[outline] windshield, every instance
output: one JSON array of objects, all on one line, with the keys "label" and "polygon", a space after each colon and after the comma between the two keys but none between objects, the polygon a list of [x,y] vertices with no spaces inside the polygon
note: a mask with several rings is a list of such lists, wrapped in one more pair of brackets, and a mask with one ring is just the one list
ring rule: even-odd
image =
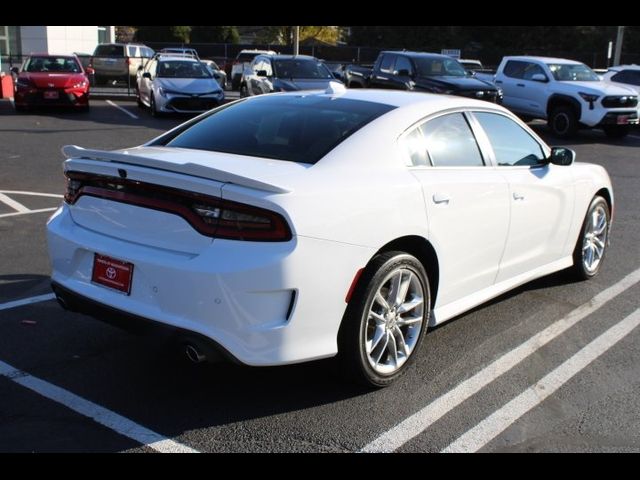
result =
[{"label": "windshield", "polygon": [[279,78],[315,79],[326,79],[333,78],[332,74],[324,64],[318,61],[309,59],[288,59],[284,60],[273,60],[274,75]]},{"label": "windshield", "polygon": [[36,56],[30,58],[25,66],[24,71],[29,72],[60,72],[81,73],[82,71],[80,66],[74,57],[42,57]]},{"label": "windshield", "polygon": [[590,68],[583,64],[547,64],[556,81],[600,81],[599,77]]},{"label": "windshield", "polygon": [[330,98],[316,95],[298,96],[265,95],[226,106],[201,119],[165,142],[164,146],[204,150],[314,164],[345,139],[368,123],[396,107],[382,104],[341,98]]},{"label": "windshield", "polygon": [[417,70],[418,76],[466,76],[466,71],[455,59],[443,58],[413,57]]},{"label": "windshield", "polygon": [[190,62],[177,60],[175,61],[163,61],[159,63],[158,70],[158,77],[169,78],[209,78],[212,76],[203,65],[197,62]]}]

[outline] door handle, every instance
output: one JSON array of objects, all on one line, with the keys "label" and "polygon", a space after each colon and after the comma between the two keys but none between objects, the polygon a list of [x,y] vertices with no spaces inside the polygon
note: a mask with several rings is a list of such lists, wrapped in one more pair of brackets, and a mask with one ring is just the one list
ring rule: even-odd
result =
[{"label": "door handle", "polygon": [[519,83],[516,85],[519,87],[525,87],[525,84]]},{"label": "door handle", "polygon": [[504,82],[501,80],[496,80],[495,83],[497,84],[501,84]]},{"label": "door handle", "polygon": [[448,195],[444,193],[435,193],[432,197],[434,203],[439,204],[449,204],[450,199],[449,195]]},{"label": "door handle", "polygon": [[514,192],[513,195],[513,199],[516,200],[524,200],[525,198],[525,196],[520,194],[521,193]]}]

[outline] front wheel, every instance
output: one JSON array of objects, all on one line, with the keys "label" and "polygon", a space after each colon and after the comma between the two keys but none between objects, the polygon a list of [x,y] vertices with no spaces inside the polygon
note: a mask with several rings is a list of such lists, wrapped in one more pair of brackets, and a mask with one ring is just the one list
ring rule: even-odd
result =
[{"label": "front wheel", "polygon": [[412,361],[425,335],[430,315],[430,292],[428,278],[423,266],[414,256],[397,251],[383,253],[373,259],[362,275],[347,308],[339,334],[339,357],[343,372],[349,379],[371,387],[386,387],[404,373]]},{"label": "front wheel", "polygon": [[610,210],[608,204],[604,198],[600,196],[595,196],[588,209],[583,224],[580,235],[574,251],[574,272],[579,279],[586,280],[590,279],[596,276],[601,268],[605,255],[608,244],[608,238],[610,223]]},{"label": "front wheel", "polygon": [[152,93],[150,96],[150,112],[152,116],[157,118],[161,116],[161,113],[157,108],[154,96]]},{"label": "front wheel", "polygon": [[548,125],[555,136],[562,138],[567,138],[572,136],[577,132],[578,126],[578,120],[575,111],[569,107],[557,107],[552,112],[548,121]]}]

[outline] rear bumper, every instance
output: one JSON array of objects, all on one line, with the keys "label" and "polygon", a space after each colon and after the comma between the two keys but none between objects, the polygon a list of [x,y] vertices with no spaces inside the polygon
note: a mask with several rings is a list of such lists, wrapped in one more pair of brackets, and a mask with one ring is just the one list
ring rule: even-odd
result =
[{"label": "rear bumper", "polygon": [[239,364],[237,359],[216,342],[209,338],[188,330],[168,325],[105,305],[78,294],[56,282],[52,282],[51,287],[58,301],[64,309],[74,312],[81,313],[132,333],[136,334],[173,340],[179,342],[197,344],[205,351],[215,353],[207,355],[209,358],[217,356]]},{"label": "rear bumper", "polygon": [[[298,236],[287,242],[249,242],[215,239],[198,252],[186,253],[148,246],[141,240],[137,242],[99,233],[75,223],[67,205],[63,205],[47,223],[47,239],[52,268],[52,280],[59,291],[118,312],[159,323],[171,328],[202,335],[219,345],[241,363],[258,366],[288,364],[328,357],[337,354],[337,334],[346,305],[344,299],[356,271],[367,263],[374,251],[368,248]],[[91,279],[95,253],[132,263],[134,267],[130,295],[93,283]],[[93,316],[90,306],[84,311]]]}]

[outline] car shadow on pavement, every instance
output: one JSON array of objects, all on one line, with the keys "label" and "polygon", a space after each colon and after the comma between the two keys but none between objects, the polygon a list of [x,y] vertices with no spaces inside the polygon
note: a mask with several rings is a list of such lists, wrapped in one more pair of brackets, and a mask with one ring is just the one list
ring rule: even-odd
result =
[{"label": "car shadow on pavement", "polygon": [[50,284],[50,277],[48,276],[33,274],[6,274],[0,276],[0,303],[3,303],[48,293],[51,293]]}]

